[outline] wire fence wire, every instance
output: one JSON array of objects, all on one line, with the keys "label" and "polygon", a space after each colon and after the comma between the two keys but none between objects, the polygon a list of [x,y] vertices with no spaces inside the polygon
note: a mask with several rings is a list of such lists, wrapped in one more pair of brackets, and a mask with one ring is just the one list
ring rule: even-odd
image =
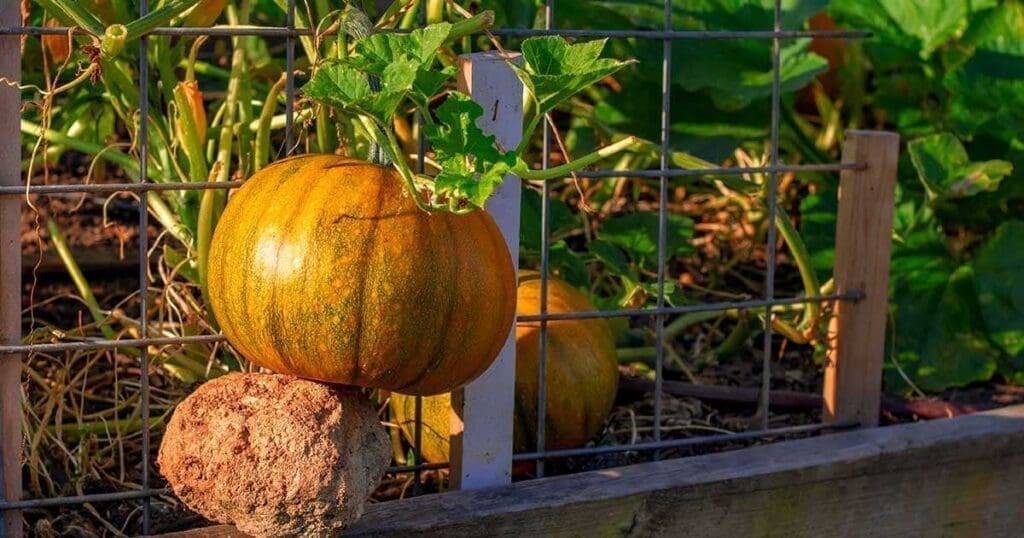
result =
[{"label": "wire fence wire", "polygon": [[[660,199],[658,213],[657,302],[654,308],[554,313],[548,311],[548,283],[550,278],[551,184],[545,181],[542,192],[539,314],[519,316],[517,322],[539,322],[540,334],[538,381],[537,451],[513,456],[514,461],[535,461],[537,476],[543,476],[545,459],[595,455],[616,452],[652,451],[657,459],[659,450],[814,433],[824,430],[856,427],[851,421],[769,429],[771,355],[773,344],[771,309],[788,305],[861,299],[863,294],[851,293],[812,297],[776,298],[775,291],[777,184],[781,173],[834,172],[864,167],[864,163],[846,164],[783,165],[779,156],[779,129],[781,101],[781,42],[799,38],[858,39],[870,37],[870,32],[842,30],[783,30],[781,0],[773,2],[773,29],[760,31],[690,31],[673,29],[672,0],[665,0],[662,30],[555,29],[556,0],[544,1],[544,28],[499,28],[488,31],[494,36],[521,37],[554,35],[570,38],[627,38],[662,40],[662,61],[659,169],[580,171],[576,177],[609,179],[642,178],[657,180]],[[653,442],[545,451],[547,337],[549,321],[616,318],[653,317],[657,334]],[[769,166],[674,169],[670,164],[673,49],[676,40],[754,39],[772,41],[772,80]],[[762,298],[743,301],[708,303],[674,307],[666,305],[668,196],[669,182],[672,178],[706,176],[734,176],[749,174],[766,174],[768,178],[767,203],[770,223],[766,248],[767,267]],[[765,311],[760,400],[758,407],[761,429],[749,432],[663,440],[661,428],[665,323],[667,316],[696,312],[724,311],[736,309]],[[284,27],[260,26],[193,28],[156,28],[147,35],[232,37],[249,36],[285,39],[286,116],[283,156],[295,151],[295,39],[315,34],[312,29],[296,28],[296,0],[287,1]],[[30,185],[0,188],[0,196],[23,196],[30,194],[149,192],[238,188],[242,181],[196,182],[192,183],[155,181],[148,175],[148,100],[141,97],[139,105],[138,163],[140,172],[138,183],[59,185]],[[0,357],[28,353],[81,351],[132,347],[140,350],[142,416],[149,416],[148,347],[225,341],[222,335],[195,336],[112,340],[97,339],[43,344],[0,345]],[[142,500],[142,534],[150,534],[151,498],[169,493],[166,489],[150,488],[150,422],[142,420],[142,490],[40,499],[0,500],[0,511],[53,507],[94,502]],[[141,334],[147,334],[148,246],[147,230],[149,219],[146,196],[139,196],[139,285]],[[416,397],[413,464],[390,467],[389,472],[414,474],[414,494],[420,491],[422,471],[449,467],[447,462],[422,463],[422,401]],[[148,37],[144,35],[139,43],[138,88],[141,96],[149,95]],[[66,35],[75,29],[63,27],[0,27],[0,35]],[[544,123],[541,164],[548,169],[551,157],[551,125]],[[416,165],[422,170],[428,148],[420,135]],[[148,12],[148,1],[140,2],[140,16]],[[425,9],[420,4],[420,24],[425,25]]]}]

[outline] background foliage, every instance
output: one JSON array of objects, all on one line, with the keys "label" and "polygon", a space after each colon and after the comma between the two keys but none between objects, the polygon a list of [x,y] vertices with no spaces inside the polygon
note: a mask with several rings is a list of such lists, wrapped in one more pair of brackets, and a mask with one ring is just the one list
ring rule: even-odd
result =
[{"label": "background foliage", "polygon": [[[784,2],[784,29],[839,27],[870,30],[875,36],[862,42],[791,40],[782,49],[783,125],[783,159],[792,162],[823,162],[838,155],[844,128],[897,130],[906,142],[900,165],[892,278],[891,352],[886,379],[889,390],[904,391],[911,385],[933,391],[1000,376],[1016,384],[1024,381],[1024,223],[1020,220],[1024,191],[1024,5],[1021,1],[972,0],[791,0]],[[672,147],[682,153],[673,159],[678,166],[694,165],[691,156],[718,163],[739,147],[757,146],[766,138],[771,80],[770,41],[679,41],[673,43]],[[661,42],[614,40],[616,54],[641,59],[615,92],[605,88],[569,139],[586,146],[585,124],[616,132],[635,132],[657,141]],[[662,29],[662,2],[558,0],[555,26],[574,28]],[[692,30],[759,30],[772,27],[772,1],[699,0],[673,3],[673,28]],[[798,178],[808,192],[798,209],[801,232],[820,275],[826,278],[831,268],[836,178],[810,174]],[[538,17],[533,3],[493,3],[512,25]],[[589,247],[594,256],[611,258],[610,268],[621,257],[610,248],[631,246],[606,239]]]}]

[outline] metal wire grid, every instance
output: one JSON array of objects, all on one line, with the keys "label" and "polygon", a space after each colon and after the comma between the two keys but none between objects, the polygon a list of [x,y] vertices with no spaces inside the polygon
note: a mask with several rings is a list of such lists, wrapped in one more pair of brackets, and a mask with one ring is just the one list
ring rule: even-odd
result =
[{"label": "metal wire grid", "polygon": [[[782,30],[781,0],[775,0],[772,31],[681,31],[672,29],[672,1],[664,0],[664,30],[554,29],[555,0],[545,0],[545,29],[502,28],[489,30],[492,35],[514,37],[557,35],[566,37],[659,39],[663,42],[660,133],[661,156],[658,170],[588,171],[576,173],[581,178],[656,178],[659,182],[657,307],[608,311],[548,313],[547,293],[550,270],[550,184],[545,182],[542,193],[541,231],[542,235],[540,313],[517,317],[517,321],[540,322],[540,351],[537,452],[514,455],[514,461],[536,461],[539,476],[544,474],[544,459],[633,451],[654,451],[657,458],[658,450],[808,433],[857,426],[849,422],[776,428],[768,428],[770,361],[773,340],[769,317],[773,306],[859,299],[863,294],[851,293],[813,297],[775,298],[774,293],[776,246],[777,179],[779,173],[832,172],[863,167],[863,163],[851,164],[782,165],[779,159],[780,65],[782,40],[801,38],[853,39],[870,37],[870,32],[821,30]],[[544,451],[546,394],[547,327],[548,321],[614,317],[654,317],[657,330],[654,441],[641,444]],[[756,167],[714,167],[702,169],[672,169],[669,162],[672,61],[672,42],[685,39],[706,40],[735,39],[770,39],[772,43],[772,89],[769,166]],[[669,307],[665,304],[668,180],[677,177],[752,174],[767,173],[769,218],[765,295],[762,299]],[[664,356],[663,337],[666,316],[684,313],[764,308],[765,314],[762,375],[762,397],[758,405],[763,429],[756,431],[668,440],[661,440],[662,365]],[[139,149],[140,178],[138,183],[93,185],[32,185],[0,188],[0,196],[22,196],[29,194],[139,192],[139,241],[140,315],[142,334],[147,334],[148,244],[148,211],[146,193],[173,190],[235,189],[242,181],[179,183],[155,183],[148,178],[148,90],[149,82],[147,36],[140,39],[139,73],[140,109]],[[186,36],[254,36],[286,39],[286,98],[285,155],[294,152],[295,39],[314,34],[311,29],[295,28],[296,1],[288,0],[285,27],[156,28],[149,35]],[[131,347],[140,348],[142,415],[148,412],[148,346],[224,341],[222,334],[183,337],[123,339],[23,345],[0,345],[0,355],[40,352],[63,352]],[[150,533],[150,499],[167,491],[150,487],[149,462],[150,424],[143,420],[142,490],[40,499],[0,500],[0,511],[62,506],[83,503],[141,499],[143,503],[142,534]],[[414,472],[414,492],[420,488],[420,471],[448,467],[448,463],[419,463],[421,439],[421,402],[417,397],[413,465],[391,467],[391,472]],[[0,27],[0,35],[65,35],[70,29],[55,27]],[[550,165],[551,126],[544,124],[542,167]],[[426,149],[421,136],[417,164],[422,168]],[[148,1],[140,3],[140,16],[148,12]]]}]

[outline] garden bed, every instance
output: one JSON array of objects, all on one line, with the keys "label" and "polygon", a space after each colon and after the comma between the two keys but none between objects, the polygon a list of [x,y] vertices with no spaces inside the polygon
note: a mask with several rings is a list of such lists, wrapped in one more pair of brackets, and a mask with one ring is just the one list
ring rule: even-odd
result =
[{"label": "garden bed", "polygon": [[[958,418],[853,431],[721,453],[529,481],[487,490],[453,492],[369,506],[364,517],[345,534],[355,536],[526,536],[559,534],[571,529],[573,535],[809,536],[840,531],[847,535],[954,535],[977,536],[1014,535],[1024,522],[1018,499],[1024,492],[1024,406],[1015,406]],[[216,526],[168,536],[241,536],[229,526]]]}]

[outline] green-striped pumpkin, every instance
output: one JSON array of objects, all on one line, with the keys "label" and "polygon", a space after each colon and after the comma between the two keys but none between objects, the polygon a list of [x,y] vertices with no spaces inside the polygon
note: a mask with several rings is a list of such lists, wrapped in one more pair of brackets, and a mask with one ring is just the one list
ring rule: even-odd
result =
[{"label": "green-striped pumpkin", "polygon": [[507,338],[515,311],[515,277],[510,255],[499,230],[489,215],[481,210],[460,217],[450,213],[428,214],[418,209],[394,169],[332,155],[311,155],[282,160],[256,173],[231,198],[214,232],[209,254],[208,289],[213,313],[231,344],[248,359],[275,372],[333,383],[386,389],[421,395],[444,393],[473,380],[491,364]]}]

